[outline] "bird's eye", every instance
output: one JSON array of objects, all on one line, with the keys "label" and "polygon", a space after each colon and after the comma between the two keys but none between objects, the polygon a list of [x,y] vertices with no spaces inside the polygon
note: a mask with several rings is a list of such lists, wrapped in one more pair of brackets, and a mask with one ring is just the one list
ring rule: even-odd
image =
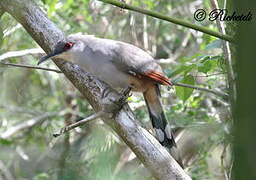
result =
[{"label": "bird's eye", "polygon": [[64,47],[66,49],[70,49],[73,45],[75,43],[70,42],[67,42]]}]

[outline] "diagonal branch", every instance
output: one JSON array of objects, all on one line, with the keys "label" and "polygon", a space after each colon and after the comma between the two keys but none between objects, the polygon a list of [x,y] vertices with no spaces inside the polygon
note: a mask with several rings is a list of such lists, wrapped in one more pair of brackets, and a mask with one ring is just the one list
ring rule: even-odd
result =
[{"label": "diagonal branch", "polygon": [[205,27],[199,26],[195,24],[193,24],[183,20],[170,17],[157,12],[152,11],[137,7],[115,0],[98,0],[100,1],[117,6],[121,8],[130,10],[144,14],[163,20],[176,24],[193,29],[204,33],[230,42],[234,42],[235,40],[231,37],[227,35],[211,30]]},{"label": "diagonal branch", "polygon": [[2,61],[2,60],[11,58],[23,56],[27,55],[40,54],[44,54],[44,51],[40,48],[34,48],[32,49],[28,49],[17,51],[13,51],[5,53],[1,55],[0,56],[0,61]]},{"label": "diagonal branch", "polygon": [[[229,96],[225,93],[224,93],[217,91],[201,87],[191,85],[182,83],[178,83],[172,82],[173,85],[178,86],[189,88],[195,89],[198,90],[203,91],[214,94],[218,96],[220,96],[226,98]],[[60,70],[47,68],[31,66],[27,65],[20,64],[6,63],[0,62],[0,64],[11,66],[25,68],[34,69],[50,71],[58,73],[63,73]]]},{"label": "diagonal branch", "polygon": [[214,94],[221,97],[226,98],[230,97],[229,96],[228,94],[224,93],[223,93],[219,91],[214,90],[201,87],[190,85],[188,84],[172,82],[172,83],[174,86],[178,86],[183,87],[190,88],[198,90],[203,91]]},{"label": "diagonal branch", "polygon": [[1,134],[0,137],[0,138],[5,139],[7,139],[11,137],[20,131],[22,131],[22,130],[30,128],[42,122],[48,118],[49,118],[58,114],[57,112],[54,112],[50,113],[46,113],[37,117],[31,119],[27,121],[21,123],[17,125],[12,127],[6,131]]},{"label": "diagonal branch", "polygon": [[6,168],[6,164],[2,161],[0,159],[0,174],[2,174],[5,180],[13,180],[14,179],[11,173],[8,168],[7,166]]},{"label": "diagonal branch", "polygon": [[[141,127],[135,119],[133,114],[128,105],[124,105],[120,110],[120,106],[113,108],[115,106],[115,102],[120,99],[120,95],[115,91],[114,91],[105,84],[90,74],[84,71],[77,66],[73,65],[70,63],[59,60],[54,60],[54,61],[64,74],[85,97],[92,106],[96,112],[106,109],[116,110],[112,117],[107,113],[102,117],[103,121],[111,127],[123,140],[132,150],[140,160],[149,170],[156,179],[166,180],[173,179],[181,180],[186,179],[191,179],[170,155],[165,148],[161,146],[159,142],[147,131]],[[21,24],[38,44],[48,53],[52,50],[57,42],[65,38],[63,32],[58,29],[35,4],[32,0],[12,0],[10,1],[0,1],[0,6],[6,10],[10,14]],[[105,93],[107,89],[109,93]]]},{"label": "diagonal branch", "polygon": [[34,69],[43,70],[50,71],[58,73],[62,73],[60,70],[47,68],[39,67],[32,66],[28,65],[19,64],[9,63],[5,63],[0,61],[0,64],[10,66],[23,68]]},{"label": "diagonal branch", "polygon": [[53,136],[56,137],[57,137],[77,127],[84,125],[84,124],[89,122],[90,121],[94,120],[102,116],[104,112],[102,111],[100,111],[96,113],[91,115],[90,116],[75,123],[69,125],[61,129],[58,133],[54,133]]}]

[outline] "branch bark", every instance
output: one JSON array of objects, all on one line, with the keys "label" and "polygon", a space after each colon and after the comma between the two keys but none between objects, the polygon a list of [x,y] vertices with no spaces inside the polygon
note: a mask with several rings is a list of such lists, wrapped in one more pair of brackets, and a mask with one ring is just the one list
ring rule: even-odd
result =
[{"label": "branch bark", "polygon": [[[170,155],[165,148],[161,146],[155,138],[151,134],[141,127],[135,119],[133,114],[128,105],[124,105],[121,110],[115,113],[113,117],[106,115],[102,118],[106,124],[108,124],[124,141],[133,151],[141,161],[149,170],[153,175],[157,179],[165,180],[170,179],[191,179]],[[64,35],[45,15],[31,0],[12,0],[10,1],[0,1],[0,6],[13,16],[16,20],[20,22],[27,31],[44,50],[49,53],[57,42],[64,39]],[[54,61],[61,70],[80,92],[85,96],[96,112],[100,111],[104,109],[111,110],[113,107],[116,100],[120,98],[118,93],[110,89],[107,85],[81,69],[77,66],[70,63],[55,59]],[[108,91],[107,95],[105,94],[106,90]]]}]

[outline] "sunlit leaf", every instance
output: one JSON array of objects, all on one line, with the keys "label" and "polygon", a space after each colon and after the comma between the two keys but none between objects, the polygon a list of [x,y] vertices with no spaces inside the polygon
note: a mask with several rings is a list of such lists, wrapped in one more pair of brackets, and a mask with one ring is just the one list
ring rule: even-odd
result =
[{"label": "sunlit leaf", "polygon": [[39,173],[41,174],[37,174],[33,179],[34,180],[49,180],[50,178],[50,176],[46,173]]},{"label": "sunlit leaf", "polygon": [[52,0],[48,3],[49,5],[48,16],[52,16],[50,15],[55,11],[56,5],[58,0]]},{"label": "sunlit leaf", "polygon": [[207,73],[212,70],[214,70],[217,66],[218,60],[217,62],[218,56],[213,57],[209,56],[206,56],[202,61],[197,64],[198,70],[200,72]]},{"label": "sunlit leaf", "polygon": [[184,65],[180,66],[169,74],[166,74],[170,77],[171,77],[175,76],[179,74],[186,74],[192,70],[192,69],[196,68],[196,65],[195,64],[191,64],[189,65]]},{"label": "sunlit leaf", "polygon": [[[179,98],[185,102],[192,94],[193,93],[193,89],[192,88],[188,88],[177,86],[175,88],[176,90],[176,94]],[[193,76],[189,75],[185,76],[184,78],[181,82],[185,84],[194,85],[195,81]]]}]

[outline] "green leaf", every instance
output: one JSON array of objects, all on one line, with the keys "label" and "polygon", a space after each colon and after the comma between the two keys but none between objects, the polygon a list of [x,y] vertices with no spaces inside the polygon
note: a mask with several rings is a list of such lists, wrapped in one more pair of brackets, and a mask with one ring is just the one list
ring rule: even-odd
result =
[{"label": "green leaf", "polygon": [[52,1],[48,2],[49,6],[48,16],[52,16],[51,15],[55,10],[57,2],[57,0],[50,0]]},{"label": "green leaf", "polygon": [[[67,0],[63,7],[63,9],[66,9],[70,8],[73,3],[73,0]],[[84,2],[85,2],[85,1],[84,0]]]},{"label": "green leaf", "polygon": [[172,77],[182,73],[185,74],[186,74],[196,67],[196,65],[195,64],[192,64],[188,65],[184,65],[180,66],[170,73],[168,75],[167,73],[168,77]]},{"label": "green leaf", "polygon": [[[176,91],[176,95],[184,102],[192,95],[194,89],[190,88],[180,87],[181,86],[177,86],[175,87]],[[188,75],[187,76],[186,75],[182,81],[181,81],[182,83],[187,84],[194,85],[195,81],[193,77],[194,76]]]},{"label": "green leaf", "polygon": [[148,0],[144,2],[146,5],[148,10],[149,9],[153,9],[155,5],[154,1],[150,1]]},{"label": "green leaf", "polygon": [[4,145],[8,145],[12,144],[12,141],[5,139],[0,138],[0,144]]},{"label": "green leaf", "polygon": [[212,56],[207,56],[203,58],[200,63],[197,64],[197,67],[199,72],[208,73],[209,71],[213,71],[217,66],[217,61],[218,63],[219,56],[215,56],[211,57]]},{"label": "green leaf", "polygon": [[41,174],[37,174],[33,179],[34,180],[46,180],[50,179],[49,175],[46,173],[39,173]]}]

